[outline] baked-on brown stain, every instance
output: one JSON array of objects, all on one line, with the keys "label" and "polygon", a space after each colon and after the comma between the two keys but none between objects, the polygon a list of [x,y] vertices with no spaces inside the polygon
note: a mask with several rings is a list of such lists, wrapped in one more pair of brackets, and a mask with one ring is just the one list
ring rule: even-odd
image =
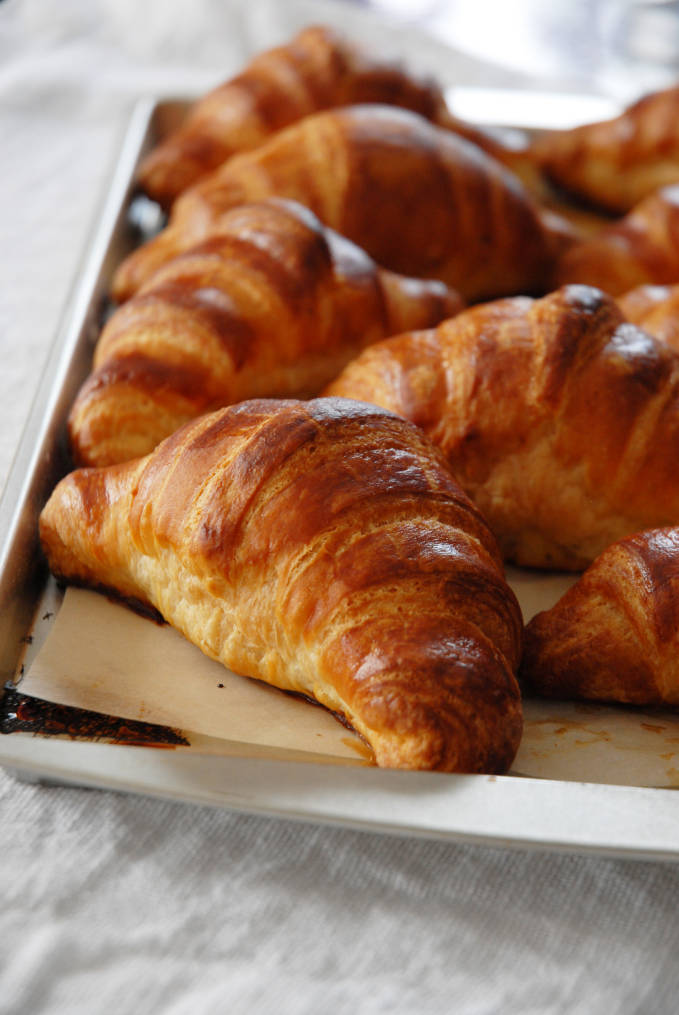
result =
[{"label": "baked-on brown stain", "polygon": [[[645,705],[679,705],[679,528],[666,528],[639,532],[608,547],[552,609],[536,615],[526,628],[526,644],[521,670],[523,677],[536,692],[550,697],[577,698]],[[661,733],[663,728],[645,723],[644,727]]]},{"label": "baked-on brown stain", "polygon": [[379,766],[467,771],[506,771],[511,763],[521,735],[521,704],[515,673],[521,650],[522,625],[519,607],[504,579],[497,545],[485,522],[454,481],[440,453],[417,427],[376,407],[339,398],[308,401],[251,400],[194,421],[166,440],[150,457],[102,470],[84,469],[63,479],[41,516],[41,538],[52,570],[71,581],[118,588],[122,595],[146,599],[205,652],[240,673],[313,697],[346,720],[372,746]]},{"label": "baked-on brown stain", "polygon": [[669,348],[626,321],[613,300],[592,287],[567,286],[539,300],[519,296],[471,308],[431,330],[399,336],[367,348],[325,389],[328,394],[371,401],[418,423],[444,453],[455,476],[486,517],[507,558],[523,565],[575,570],[583,569],[609,544],[640,529],[672,524],[679,519],[679,359]]},{"label": "baked-on brown stain", "polygon": [[522,292],[541,293],[550,285],[558,256],[575,240],[572,229],[542,209],[508,169],[477,147],[412,112],[384,105],[359,105],[314,114],[281,131],[255,150],[238,155],[182,194],[174,204],[167,228],[135,251],[118,268],[112,284],[114,298],[121,302],[135,293],[164,262],[215,232],[224,213],[235,206],[273,196],[295,200],[309,208],[328,226],[356,243],[381,265],[402,274],[439,279],[459,291],[468,302]]},{"label": "baked-on brown stain", "polygon": [[220,233],[173,260],[158,271],[145,288],[113,314],[103,330],[95,350],[93,372],[85,382],[69,415],[69,429],[74,459],[80,465],[108,465],[145,454],[186,421],[202,413],[255,396],[313,396],[363,347],[398,331],[430,326],[462,309],[459,296],[438,281],[409,279],[381,269],[358,247],[324,227],[309,210],[297,204],[273,199],[233,209],[220,222]]},{"label": "baked-on brown stain", "polygon": [[[376,762],[374,751],[365,739],[351,724],[342,712],[328,710],[339,723],[354,735],[342,739],[343,744],[353,750],[363,760],[366,765],[375,766]],[[307,694],[293,691],[286,691],[289,696],[302,700],[318,708],[324,707],[315,699]],[[320,739],[322,735],[319,731],[317,735]]]},{"label": "baked-on brown stain", "polygon": [[119,744],[165,748],[188,746],[189,742],[183,733],[168,727],[110,716],[45,701],[24,695],[7,687],[0,699],[0,734],[24,732],[42,736],[65,736],[73,739],[98,740]]},{"label": "baked-on brown stain", "polygon": [[366,765],[375,766],[375,761],[374,752],[367,743],[357,737],[343,738],[344,744],[354,750]]}]

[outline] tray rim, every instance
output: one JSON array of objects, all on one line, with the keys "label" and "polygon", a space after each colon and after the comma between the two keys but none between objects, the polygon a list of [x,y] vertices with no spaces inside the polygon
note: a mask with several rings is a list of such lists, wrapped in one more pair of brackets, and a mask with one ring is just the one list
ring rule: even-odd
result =
[{"label": "tray rim", "polygon": [[133,185],[132,175],[158,102],[147,97],[135,103],[121,139],[118,158],[105,186],[102,206],[94,215],[54,336],[48,348],[34,395],[0,495],[0,673],[3,682],[11,679],[19,664],[21,636],[28,632],[32,615],[30,605],[38,600],[38,583],[44,583],[45,568],[41,561],[37,532],[37,519],[49,490],[65,471],[65,422],[68,404],[75,392],[74,368],[78,356],[83,357],[90,347],[88,332],[95,322],[95,308],[103,296],[104,269],[116,231],[120,229]]},{"label": "tray rim", "polygon": [[62,786],[109,790],[244,813],[385,834],[443,840],[459,844],[651,861],[679,861],[679,795],[673,790],[555,781],[512,776],[466,775],[346,767],[284,760],[208,756],[186,750],[171,751],[82,741],[57,741],[26,734],[13,734],[0,740],[0,764],[22,780]]},{"label": "tray rim", "polygon": [[[22,780],[120,791],[237,811],[392,834],[416,836],[499,847],[585,853],[640,859],[679,860],[679,795],[675,790],[534,779],[521,776],[454,775],[426,772],[405,772],[243,757],[214,757],[187,750],[170,751],[87,741],[75,741],[16,733],[0,736],[0,765]],[[55,450],[64,421],[64,390],[86,330],[110,248],[134,187],[133,175],[155,115],[164,106],[183,101],[180,97],[144,98],[135,102],[100,212],[46,360],[0,500],[0,608],[17,592],[19,580],[10,567],[29,524],[36,521],[46,464],[54,468]]]}]

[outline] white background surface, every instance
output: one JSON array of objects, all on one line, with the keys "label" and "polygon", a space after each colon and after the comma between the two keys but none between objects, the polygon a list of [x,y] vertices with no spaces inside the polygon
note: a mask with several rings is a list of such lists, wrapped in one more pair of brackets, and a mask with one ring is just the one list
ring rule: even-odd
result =
[{"label": "white background surface", "polygon": [[[419,1013],[676,1012],[679,866],[466,847],[297,824],[96,791],[55,789],[21,784],[0,772],[0,1013],[73,1013],[408,1012]],[[328,18],[396,53],[404,45],[401,33],[381,31],[359,8],[318,3],[147,2],[6,0],[0,4],[0,354],[0,483],[4,482],[51,338],[65,303],[133,101],[142,93],[200,91],[237,69],[244,53],[282,40],[306,23]],[[507,83],[511,73],[489,71],[432,43],[415,54],[448,82]]]}]

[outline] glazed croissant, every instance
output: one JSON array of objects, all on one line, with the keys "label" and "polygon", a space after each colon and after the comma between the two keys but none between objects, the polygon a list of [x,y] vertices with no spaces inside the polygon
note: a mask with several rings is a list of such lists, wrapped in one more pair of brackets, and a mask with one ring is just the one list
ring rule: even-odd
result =
[{"label": "glazed croissant", "polygon": [[515,671],[520,654],[522,627],[517,601],[504,579],[496,544],[483,519],[455,483],[439,453],[416,427],[377,408],[343,400],[321,399],[307,402],[254,399],[188,423],[147,457],[107,469],[79,469],[60,482],[43,511],[39,530],[51,570],[65,580],[109,590],[152,607],[209,655],[237,672],[312,697],[346,718],[373,748],[379,766],[497,772],[509,768],[521,735],[521,707]]},{"label": "glazed croissant", "polygon": [[644,285],[634,288],[617,299],[618,304],[626,318],[630,321],[679,352],[679,284],[667,286],[653,285]]},{"label": "glazed croissant", "polygon": [[71,445],[76,464],[105,466],[145,454],[186,421],[206,411],[252,397],[267,396],[312,397],[367,344],[407,329],[432,326],[461,308],[460,298],[440,282],[405,278],[380,268],[357,246],[322,225],[306,207],[271,198],[259,203],[240,206],[225,214],[219,234],[164,265],[136,296],[117,310],[105,326],[95,350],[93,371],[78,395],[69,417]]},{"label": "glazed croissant", "polygon": [[130,297],[161,264],[218,229],[220,216],[235,205],[273,195],[297,200],[309,207],[326,224],[360,245],[382,266],[407,275],[438,278],[459,291],[466,300],[522,291],[542,291],[551,277],[557,255],[573,238],[571,230],[555,217],[540,210],[513,174],[472,144],[410,112],[386,106],[363,105],[315,114],[284,130],[256,150],[233,157],[223,167],[186,192],[175,202],[168,227],[133,253],[120,265],[113,282],[113,297],[120,301]]},{"label": "glazed croissant", "polygon": [[581,283],[598,287],[612,295],[618,295],[640,285],[679,282],[679,186],[666,188],[646,198],[631,212],[619,221],[605,227],[591,236],[573,244],[560,256],[555,275],[556,284]]},{"label": "glazed croissant", "polygon": [[222,84],[195,103],[184,123],[148,155],[140,166],[139,181],[146,194],[168,206],[180,192],[217,167],[233,154],[255,148],[281,128],[321,109],[366,102],[392,104],[412,109],[431,119],[444,101],[439,89],[430,82],[418,80],[395,65],[373,59],[327,27],[313,26],[302,31],[288,43],[257,55],[242,72]]},{"label": "glazed croissant", "polygon": [[371,401],[418,423],[444,452],[458,481],[479,507],[500,542],[505,558],[522,565],[576,570],[584,568],[610,543],[641,528],[679,523],[679,356],[625,320],[615,302],[597,289],[571,285],[538,300],[518,296],[468,309],[435,329],[391,338],[362,352],[325,391],[330,394]]},{"label": "glazed croissant", "polygon": [[640,532],[617,542],[605,550],[553,608],[536,615],[527,626],[525,651],[521,669],[523,677],[534,690],[547,697],[580,698],[644,705],[679,704],[679,528],[665,528]]},{"label": "glazed croissant", "polygon": [[527,145],[511,146],[494,133],[475,128],[450,114],[441,91],[433,81],[420,80],[397,65],[369,57],[365,52],[327,27],[313,26],[302,30],[291,42],[257,55],[242,72],[217,87],[194,104],[184,122],[144,158],[138,173],[140,186],[151,197],[168,207],[180,193],[235,154],[255,148],[285,126],[323,109],[363,103],[388,104],[410,109],[432,121],[463,134],[532,179],[535,174],[534,160],[529,156]]},{"label": "glazed croissant", "polygon": [[614,213],[624,213],[659,188],[679,182],[679,86],[644,96],[615,118],[567,130],[546,132],[537,138],[533,146],[533,154],[550,180],[571,193]]}]

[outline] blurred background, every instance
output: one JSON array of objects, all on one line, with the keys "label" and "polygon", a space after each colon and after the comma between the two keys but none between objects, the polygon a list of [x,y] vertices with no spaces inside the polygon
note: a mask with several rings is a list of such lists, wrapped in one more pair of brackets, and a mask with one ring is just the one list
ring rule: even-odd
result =
[{"label": "blurred background", "polygon": [[660,85],[679,75],[679,0],[297,0],[292,5],[264,0],[249,4],[234,0],[195,0],[190,4],[166,3],[161,0],[146,0],[142,6],[135,0],[60,0],[60,4],[46,5],[40,0],[0,0],[0,62],[11,61],[18,54],[16,49],[39,30],[45,56],[68,40],[105,36],[130,54],[175,65],[185,59],[187,68],[210,65],[220,52],[228,54],[256,21],[258,38],[269,29],[272,38],[292,21],[337,20],[337,9],[349,28],[367,26],[379,16],[388,22],[383,41],[389,46],[389,20],[396,26],[410,25],[466,54],[470,60],[484,61],[509,80],[542,81],[548,85],[599,92],[620,97]]},{"label": "blurred background", "polygon": [[623,99],[665,83],[679,74],[679,3],[674,0],[507,0],[353,0],[359,4],[378,10],[397,19],[416,24],[472,56],[485,60],[527,79],[541,78],[553,86],[597,92]]}]

